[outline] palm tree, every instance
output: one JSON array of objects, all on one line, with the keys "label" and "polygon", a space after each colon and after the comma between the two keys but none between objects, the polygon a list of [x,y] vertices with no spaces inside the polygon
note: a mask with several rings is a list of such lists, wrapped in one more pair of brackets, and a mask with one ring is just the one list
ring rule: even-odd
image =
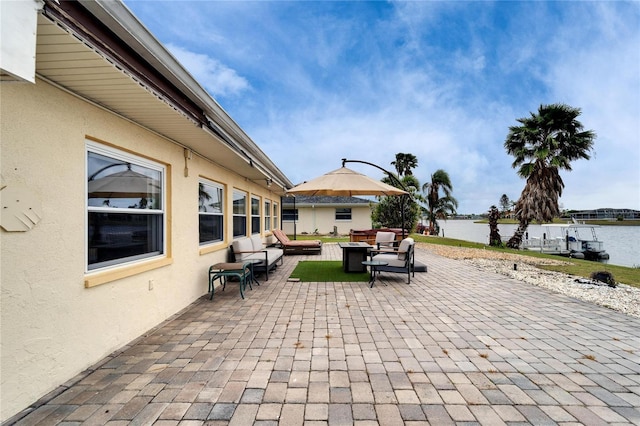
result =
[{"label": "palm tree", "polygon": [[510,207],[511,203],[510,199],[509,198],[506,194],[503,194],[500,199],[500,200],[499,204],[502,209],[503,215],[506,216],[506,214]]},{"label": "palm tree", "polygon": [[[446,219],[449,214],[455,214],[458,203],[456,199],[451,195],[453,188],[450,178],[447,172],[441,169],[439,169],[431,175],[431,182],[427,182],[422,187],[422,191],[426,194],[427,208],[427,214],[429,222],[429,234],[436,234],[437,219]],[[443,196],[440,195],[441,189],[444,194]]]},{"label": "palm tree", "polygon": [[522,193],[515,206],[515,214],[520,224],[506,246],[512,248],[519,248],[529,223],[536,220],[540,223],[552,221],[559,213],[558,200],[565,186],[559,173],[559,169],[572,170],[570,162],[581,158],[590,159],[589,152],[592,148],[596,135],[592,130],[585,130],[581,122],[577,120],[582,110],[563,104],[540,105],[537,114],[530,113],[530,117],[516,119],[522,125],[510,127],[504,146],[508,153],[514,156],[513,168],[518,168],[518,175],[526,179],[526,183]]},{"label": "palm tree", "polygon": [[489,240],[489,246],[501,246],[502,244],[501,237],[499,233],[498,224],[498,219],[500,218],[500,214],[496,206],[492,205],[489,210],[488,216],[489,220],[490,233]]},{"label": "palm tree", "polygon": [[399,177],[405,176],[412,175],[412,169],[416,168],[418,164],[418,160],[416,156],[412,154],[408,153],[396,153],[396,160],[390,163],[395,167]]}]

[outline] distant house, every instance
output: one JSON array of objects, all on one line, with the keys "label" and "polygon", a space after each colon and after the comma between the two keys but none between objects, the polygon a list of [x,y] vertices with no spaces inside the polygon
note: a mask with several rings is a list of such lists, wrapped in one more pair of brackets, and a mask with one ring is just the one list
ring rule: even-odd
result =
[{"label": "distant house", "polygon": [[267,243],[273,228],[280,228],[281,197],[293,184],[235,122],[120,1],[1,1],[1,172],[1,324],[2,370],[0,423],[7,420],[90,367],[179,312],[208,292],[208,266],[227,260],[229,243],[235,238],[258,234]]},{"label": "distant house", "polygon": [[616,220],[619,218],[630,220],[631,219],[640,219],[640,211],[636,210],[628,209],[600,208],[600,209],[576,211],[570,211],[568,215],[578,220]]},{"label": "distant house", "polygon": [[283,197],[282,202],[282,229],[288,234],[310,234],[314,233],[325,234],[333,233],[335,228],[338,234],[348,235],[351,229],[370,229],[372,225],[371,217],[372,207],[376,202],[370,200],[354,197],[310,196],[297,196],[295,197]]}]

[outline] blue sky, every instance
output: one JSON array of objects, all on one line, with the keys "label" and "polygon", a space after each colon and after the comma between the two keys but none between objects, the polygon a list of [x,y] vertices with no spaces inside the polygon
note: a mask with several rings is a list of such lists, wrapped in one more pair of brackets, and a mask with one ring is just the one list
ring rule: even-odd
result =
[{"label": "blue sky", "polygon": [[[419,159],[414,175],[424,184],[437,169],[444,169],[451,177],[460,213],[483,213],[504,194],[516,201],[524,186],[503,146],[509,128],[542,104],[565,103],[582,109],[581,123],[598,134],[591,160],[574,161],[572,172],[560,172],[566,186],[559,204],[568,210],[606,207],[640,209],[640,2],[448,1],[395,2],[341,1],[152,1],[128,0],[124,2],[292,181],[300,183],[341,167],[341,157],[371,162],[392,171],[396,152],[412,153]],[[383,174],[370,166],[349,163],[348,167],[379,179]]]}]

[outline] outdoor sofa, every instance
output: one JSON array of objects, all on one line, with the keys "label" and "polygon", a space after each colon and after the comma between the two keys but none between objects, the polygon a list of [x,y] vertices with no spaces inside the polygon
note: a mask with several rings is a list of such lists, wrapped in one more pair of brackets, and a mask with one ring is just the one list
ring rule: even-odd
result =
[{"label": "outdoor sofa", "polygon": [[253,261],[253,273],[265,272],[267,281],[270,271],[276,268],[278,264],[282,265],[284,252],[282,249],[274,247],[266,247],[263,243],[260,235],[254,235],[249,238],[245,237],[240,238],[233,241],[230,247],[230,262],[242,262]]}]

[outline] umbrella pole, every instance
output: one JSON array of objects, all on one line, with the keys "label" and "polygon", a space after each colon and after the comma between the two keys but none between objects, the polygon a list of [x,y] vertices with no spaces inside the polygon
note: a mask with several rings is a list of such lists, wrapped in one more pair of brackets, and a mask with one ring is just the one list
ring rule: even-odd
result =
[{"label": "umbrella pole", "polygon": [[402,233],[402,239],[406,238],[405,237],[405,214],[406,196],[404,195],[402,196],[401,211]]}]

